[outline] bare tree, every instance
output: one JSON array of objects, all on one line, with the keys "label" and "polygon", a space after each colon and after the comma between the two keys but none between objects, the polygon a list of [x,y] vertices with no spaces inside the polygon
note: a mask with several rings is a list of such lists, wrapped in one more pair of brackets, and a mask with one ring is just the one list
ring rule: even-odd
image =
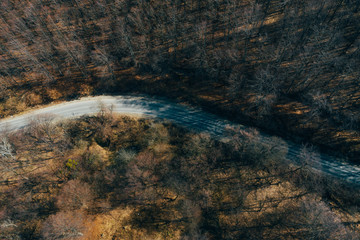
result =
[{"label": "bare tree", "polygon": [[[348,230],[341,222],[341,219],[334,213],[330,209],[324,202],[319,202],[315,200],[301,202],[300,209],[300,214],[296,217],[292,219],[294,220],[293,224],[298,224],[298,228],[303,230],[298,233],[309,239],[357,239],[358,236],[353,232]],[[305,228],[301,227],[305,225]]]},{"label": "bare tree", "polygon": [[255,95],[251,100],[254,107],[257,108],[257,112],[259,117],[269,114],[278,97],[279,92],[280,88],[280,83],[277,78],[277,77],[273,72],[270,65],[267,65],[266,68],[262,68],[258,69],[256,73],[254,82],[250,88],[254,90]]},{"label": "bare tree", "polygon": [[86,183],[79,180],[71,180],[65,184],[62,188],[56,199],[56,205],[59,209],[67,211],[71,211],[75,210],[86,209],[90,208],[93,200],[93,194],[90,185]]},{"label": "bare tree", "polygon": [[256,33],[262,18],[261,15],[261,5],[257,3],[254,1],[248,6],[243,10],[243,14],[241,20],[240,18],[241,24],[237,24],[242,26],[243,33],[245,34],[245,41],[243,46],[243,61],[246,62],[248,57],[248,53],[250,42],[254,34]]},{"label": "bare tree", "polygon": [[83,231],[85,230],[84,223],[84,217],[81,213],[69,212],[59,212],[54,215],[51,215],[43,224],[41,232],[43,237],[50,240],[66,239],[70,240],[79,238],[83,236]]},{"label": "bare tree", "polygon": [[11,46],[12,50],[16,52],[20,52],[23,60],[27,65],[27,66],[31,66],[33,69],[37,69],[46,76],[47,82],[51,82],[55,81],[53,76],[40,60],[34,55],[28,51],[26,46],[21,40],[16,37],[14,33],[10,30],[11,26],[9,25],[4,17],[0,17],[3,23],[6,27],[0,26],[1,31],[3,32],[6,37],[8,41],[8,45]]},{"label": "bare tree", "polygon": [[115,84],[116,78],[114,70],[114,63],[111,55],[103,48],[98,47],[93,51],[92,55],[93,61],[97,67],[100,77],[105,80],[104,81],[103,85],[107,88],[113,87]]},{"label": "bare tree", "polygon": [[7,174],[9,173],[13,174],[18,175],[17,168],[17,163],[14,151],[7,137],[3,136],[2,137],[0,141],[0,171],[2,174],[2,178],[7,178],[12,177]]},{"label": "bare tree", "polygon": [[157,191],[159,178],[156,173],[157,164],[159,163],[159,160],[150,153],[144,153],[136,157],[136,159],[129,163],[128,168],[126,175],[130,184],[127,187],[127,191],[133,198],[134,202],[140,202],[152,204],[155,204],[161,195],[159,197],[159,192]]}]

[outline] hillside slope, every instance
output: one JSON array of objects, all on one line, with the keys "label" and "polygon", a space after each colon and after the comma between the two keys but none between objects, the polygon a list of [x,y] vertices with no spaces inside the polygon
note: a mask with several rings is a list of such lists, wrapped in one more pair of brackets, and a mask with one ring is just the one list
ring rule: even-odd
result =
[{"label": "hillside slope", "polygon": [[54,122],[66,119],[80,117],[86,115],[92,115],[109,110],[113,113],[156,118],[172,122],[193,131],[210,134],[213,138],[227,142],[233,142],[232,131],[237,134],[242,133],[245,135],[254,134],[253,139],[255,143],[262,144],[286,153],[286,157],[289,161],[288,164],[293,164],[299,166],[306,164],[314,170],[348,184],[358,188],[360,187],[360,167],[358,166],[345,163],[343,159],[323,153],[309,152],[307,146],[298,144],[264,134],[246,126],[232,123],[216,116],[197,109],[174,103],[167,101],[137,96],[119,96],[115,97],[107,96],[102,96],[98,97],[89,97],[78,100],[54,105],[46,107],[6,119],[0,120],[0,132],[10,132],[16,130],[22,129],[41,119]]},{"label": "hillside slope", "polygon": [[137,92],[170,97],[185,100],[195,105],[200,105],[218,114],[264,128],[271,132],[301,141],[309,141],[330,149],[337,149],[348,155],[351,160],[359,162],[359,98],[360,31],[359,0],[328,0],[282,1],[258,0],[239,1],[233,0],[203,1],[105,0],[5,0],[1,2],[0,19],[0,96],[2,116],[21,111],[28,107],[50,101],[92,94],[120,92]]},{"label": "hillside slope", "polygon": [[167,122],[117,115],[105,110],[94,115],[55,123],[39,118],[26,128],[0,136],[0,240],[39,239],[53,240],[64,239],[92,240],[131,239],[289,239],[359,239],[359,192],[346,185],[342,185],[310,170],[306,165],[292,166],[287,163],[285,151],[257,142],[255,132],[235,133],[231,142],[225,143],[212,139],[207,134],[197,134]]}]

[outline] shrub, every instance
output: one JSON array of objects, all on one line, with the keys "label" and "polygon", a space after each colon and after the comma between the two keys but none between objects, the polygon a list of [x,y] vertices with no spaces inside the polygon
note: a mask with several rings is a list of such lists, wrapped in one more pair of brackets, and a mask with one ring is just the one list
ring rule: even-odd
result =
[{"label": "shrub", "polygon": [[56,205],[59,209],[64,210],[86,209],[90,207],[90,205],[93,200],[93,193],[91,189],[89,184],[82,182],[79,180],[71,180],[65,184],[60,191],[60,192],[56,199]]},{"label": "shrub", "polygon": [[68,239],[66,240],[76,239],[83,236],[84,224],[83,215],[79,213],[69,212],[59,212],[58,214],[52,215],[43,223],[42,230],[42,238],[49,240]]},{"label": "shrub", "polygon": [[114,158],[114,163],[117,169],[121,170],[125,169],[125,168],[129,163],[135,159],[136,155],[137,154],[133,151],[132,150],[120,149],[116,154]]},{"label": "shrub", "polygon": [[82,156],[82,158],[80,162],[80,167],[84,170],[91,172],[99,171],[103,169],[107,165],[108,155],[107,151],[106,150],[95,143],[94,142]]}]

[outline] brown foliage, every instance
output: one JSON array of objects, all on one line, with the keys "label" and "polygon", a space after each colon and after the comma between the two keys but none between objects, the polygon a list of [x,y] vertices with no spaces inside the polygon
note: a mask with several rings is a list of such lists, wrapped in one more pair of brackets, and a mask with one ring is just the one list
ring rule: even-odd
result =
[{"label": "brown foliage", "polygon": [[[1,202],[5,207],[1,214],[0,224],[10,218],[17,227],[10,224],[5,236],[16,236],[20,234],[29,239],[42,237],[46,239],[74,239],[86,236],[87,226],[91,226],[90,219],[105,219],[101,226],[110,231],[103,234],[110,238],[141,238],[178,239],[346,239],[356,239],[357,235],[350,230],[357,223],[345,222],[347,217],[356,219],[356,207],[349,208],[354,214],[341,210],[342,204],[356,205],[357,201],[347,201],[355,196],[343,187],[312,176],[311,169],[304,166],[292,167],[283,161],[287,146],[277,139],[269,138],[267,142],[259,143],[260,136],[256,130],[235,130],[227,143],[211,139],[208,135],[189,133],[174,126],[126,117],[120,119],[104,110],[96,116],[83,118],[80,123],[74,121],[67,124],[52,125],[45,121],[36,122],[30,129],[9,136],[12,146],[4,142],[0,146],[3,156],[28,160],[26,152],[37,153],[40,160],[49,156],[40,152],[53,151],[61,163],[69,155],[78,157],[68,161],[67,167],[76,172],[70,181],[54,177],[48,169],[54,165],[45,165],[44,171],[30,173],[20,184],[1,187]],[[300,157],[309,163],[316,162],[318,156],[304,147]],[[50,147],[58,148],[65,140],[64,136],[69,136],[69,151],[63,156]],[[101,147],[95,142],[104,135],[111,140],[110,147]],[[108,131],[103,133],[94,127],[95,122],[100,126],[107,126]],[[122,209],[127,209],[125,216],[111,214]],[[93,234],[100,237],[102,230],[99,226]],[[94,160],[94,165],[89,166],[80,162]],[[37,150],[29,150],[27,146],[40,146]]]},{"label": "brown foliage", "polygon": [[71,180],[65,184],[60,191],[56,199],[56,206],[61,210],[67,211],[72,210],[88,209],[91,208],[94,196],[90,185],[79,180]]},{"label": "brown foliage", "polygon": [[83,236],[83,231],[85,230],[84,225],[84,216],[79,212],[70,211],[72,212],[59,212],[55,214],[50,216],[43,224],[42,229],[42,238],[52,240],[64,239],[68,240],[77,239]]},{"label": "brown foliage", "polygon": [[154,203],[159,196],[157,191],[159,178],[156,174],[159,162],[159,159],[155,158],[153,154],[149,152],[144,152],[137,156],[133,161],[128,164],[127,169],[126,175],[129,183],[127,187],[127,191],[133,196],[134,200],[138,200],[146,202]]},{"label": "brown foliage", "polygon": [[[1,75],[0,88],[4,95],[0,109],[3,116],[25,110],[27,106],[22,99],[23,90],[30,88],[36,92],[44,89],[49,100],[87,95],[94,93],[126,91],[153,93],[190,100],[197,104],[211,103],[211,109],[217,109],[231,117],[245,120],[271,130],[280,130],[285,123],[287,128],[281,133],[288,135],[289,131],[318,143],[343,147],[345,153],[359,151],[351,146],[358,144],[357,129],[344,137],[339,135],[344,117],[348,111],[358,114],[359,96],[359,71],[357,67],[359,60],[359,28],[358,1],[345,1],[327,0],[319,1],[307,0],[300,3],[296,0],[274,1],[198,1],[109,1],[49,1],[31,0],[14,4],[10,0],[3,4],[0,16],[1,44]],[[41,103],[36,97],[26,100],[31,105]],[[290,109],[283,106],[284,102],[300,108]],[[17,95],[12,99],[10,91]],[[337,141],[326,141],[330,138]]]}]

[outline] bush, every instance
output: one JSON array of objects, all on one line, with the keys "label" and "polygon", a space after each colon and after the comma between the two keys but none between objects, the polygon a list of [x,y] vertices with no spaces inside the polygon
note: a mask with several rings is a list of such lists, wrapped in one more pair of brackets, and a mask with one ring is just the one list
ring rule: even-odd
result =
[{"label": "bush", "polygon": [[132,150],[120,149],[115,155],[114,160],[114,164],[116,168],[120,170],[124,170],[129,163],[135,159],[136,155],[137,154],[133,151]]},{"label": "bush", "polygon": [[80,163],[80,166],[83,170],[88,171],[94,173],[92,172],[103,170],[108,163],[108,154],[106,150],[95,143],[94,142],[82,156]]},{"label": "bush", "polygon": [[52,215],[43,223],[42,230],[42,236],[44,239],[51,240],[65,239],[68,240],[76,239],[83,236],[83,231],[85,230],[84,225],[83,216],[81,213],[67,212],[59,212],[58,214]]},{"label": "bush", "polygon": [[71,180],[65,184],[60,191],[60,192],[56,199],[56,205],[59,209],[64,210],[65,210],[88,209],[90,206],[93,200],[93,193],[89,184],[82,182],[79,180]]}]

